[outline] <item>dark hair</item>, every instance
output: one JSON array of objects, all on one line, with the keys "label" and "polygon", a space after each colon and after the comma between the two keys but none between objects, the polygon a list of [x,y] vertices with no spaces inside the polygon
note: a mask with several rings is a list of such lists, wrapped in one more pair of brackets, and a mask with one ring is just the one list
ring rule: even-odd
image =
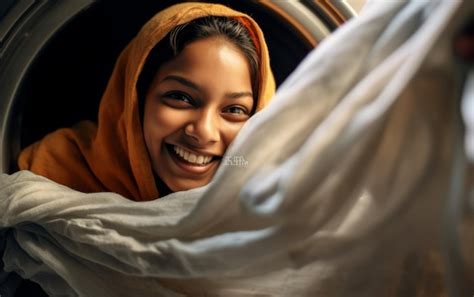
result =
[{"label": "dark hair", "polygon": [[[180,54],[183,49],[191,42],[212,37],[219,37],[224,38],[232,43],[241,50],[246,57],[250,66],[252,90],[255,102],[258,97],[259,87],[259,78],[260,58],[253,40],[247,29],[242,23],[235,19],[227,17],[213,16],[208,16],[193,20],[193,21],[177,26],[164,37],[152,50],[149,54],[139,78],[137,85],[138,96],[140,103],[140,110],[143,119],[143,108],[146,94],[156,73],[161,65]],[[254,104],[255,108],[257,104]]]}]

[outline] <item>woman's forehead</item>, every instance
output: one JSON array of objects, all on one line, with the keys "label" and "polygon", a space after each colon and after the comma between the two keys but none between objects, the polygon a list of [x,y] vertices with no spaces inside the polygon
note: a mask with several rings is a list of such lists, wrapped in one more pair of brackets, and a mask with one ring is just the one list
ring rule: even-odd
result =
[{"label": "woman's forehead", "polygon": [[245,85],[250,82],[250,72],[248,63],[245,55],[229,42],[218,41],[211,39],[204,39],[189,44],[180,54],[170,61],[162,65],[158,70],[158,79],[163,80],[166,76],[173,75],[183,76],[198,85],[207,81],[211,82],[230,83],[238,85]]}]

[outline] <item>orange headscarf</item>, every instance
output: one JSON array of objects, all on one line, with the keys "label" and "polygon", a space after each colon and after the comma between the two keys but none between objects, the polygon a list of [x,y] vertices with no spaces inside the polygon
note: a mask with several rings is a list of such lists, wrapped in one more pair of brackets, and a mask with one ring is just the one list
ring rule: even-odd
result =
[{"label": "orange headscarf", "polygon": [[204,16],[225,16],[235,18],[244,24],[257,44],[261,60],[259,79],[260,85],[257,110],[263,109],[274,93],[275,85],[269,62],[269,56],[262,32],[256,22],[249,16],[221,5],[200,3],[183,3],[171,7],[155,15],[140,31],[120,55],[101,101],[97,124],[87,121],[81,122],[74,127],[57,130],[22,151],[19,158],[19,168],[29,170],[77,190],[90,193],[108,191],[118,193],[128,198],[139,201],[153,200],[159,197],[152,168],[143,137],[136,86],[141,71],[148,55],[154,46],[176,26]]}]

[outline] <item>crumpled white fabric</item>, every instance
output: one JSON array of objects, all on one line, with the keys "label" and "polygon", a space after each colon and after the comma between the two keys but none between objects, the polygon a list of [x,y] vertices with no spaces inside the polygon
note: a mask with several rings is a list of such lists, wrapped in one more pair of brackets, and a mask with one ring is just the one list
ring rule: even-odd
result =
[{"label": "crumpled white fabric", "polygon": [[[226,163],[220,167],[212,183],[205,187],[173,194],[155,201],[136,203],[112,193],[83,194],[25,171],[0,177],[1,245],[3,252],[3,270],[0,280],[7,295],[8,272],[15,272],[38,283],[51,296],[433,296],[444,293],[443,268],[430,256],[440,254],[444,209],[450,194],[450,183],[457,146],[463,145],[463,127],[459,108],[464,69],[452,52],[452,39],[474,11],[473,1],[370,1],[360,17],[349,22],[319,45],[281,86],[269,107],[252,118],[245,126],[226,153]],[[428,279],[430,286],[419,288]]]}]

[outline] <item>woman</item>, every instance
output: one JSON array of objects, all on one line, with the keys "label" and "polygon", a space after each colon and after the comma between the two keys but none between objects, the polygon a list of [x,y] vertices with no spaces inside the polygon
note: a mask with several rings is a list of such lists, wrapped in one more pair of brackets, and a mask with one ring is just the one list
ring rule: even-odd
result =
[{"label": "woman", "polygon": [[73,128],[61,129],[48,135],[38,142],[26,148],[19,157],[19,168],[29,170],[82,192],[94,192],[111,191],[137,201],[151,200],[175,191],[180,191],[202,186],[210,182],[227,148],[245,122],[252,114],[265,106],[274,92],[275,87],[269,64],[268,51],[261,31],[253,19],[246,15],[221,5],[198,3],[186,3],[173,6],[155,15],[141,30],[120,55],[101,101],[97,124],[87,121],[81,122]]}]

